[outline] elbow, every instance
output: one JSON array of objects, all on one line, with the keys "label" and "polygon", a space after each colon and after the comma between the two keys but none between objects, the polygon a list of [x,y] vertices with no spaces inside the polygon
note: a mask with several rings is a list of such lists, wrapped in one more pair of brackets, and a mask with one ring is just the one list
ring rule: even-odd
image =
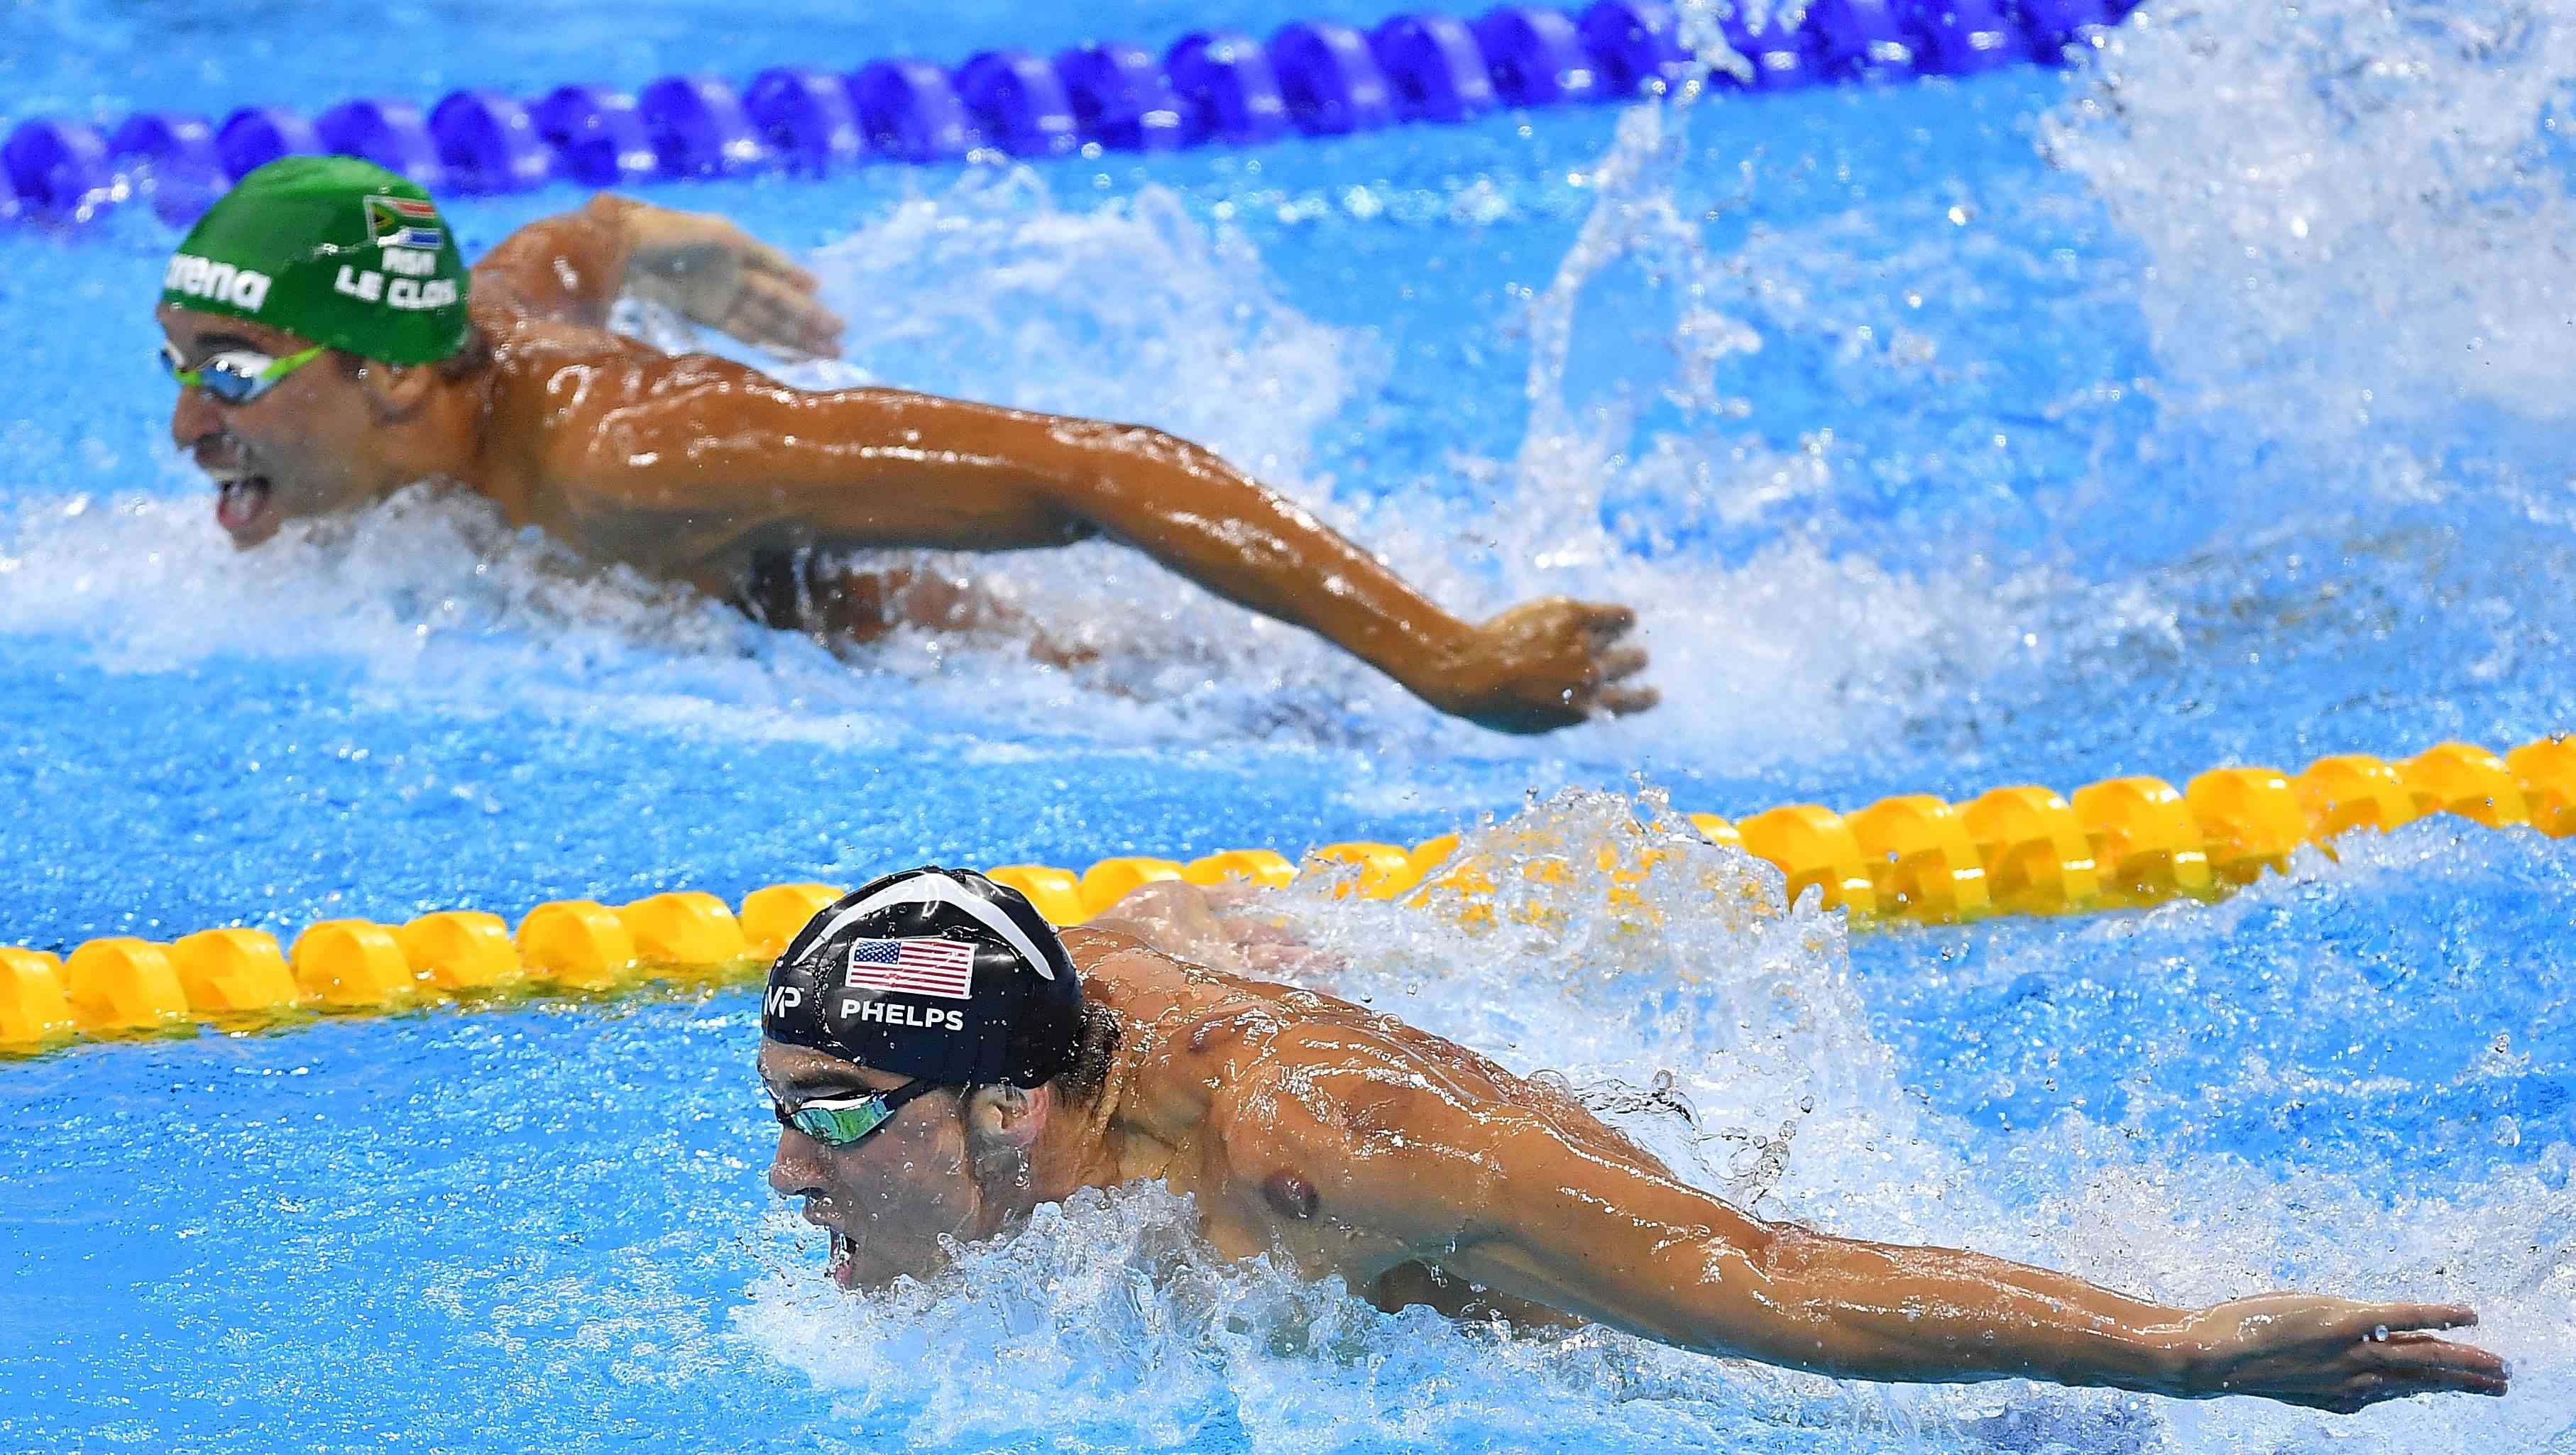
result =
[{"label": "elbow", "polygon": [[1812,1265],[1822,1239],[1794,1225],[1748,1221],[1748,1226],[1735,1233],[1730,1241],[1741,1252],[1750,1271],[1765,1280],[1794,1282]]},{"label": "elbow", "polygon": [[1062,470],[1056,487],[1086,498],[1178,474],[1198,476],[1225,469],[1218,457],[1203,447],[1157,427],[1060,417],[1046,419],[1046,432],[1071,468]]},{"label": "elbow", "polygon": [[1815,1276],[1828,1255],[1829,1239],[1794,1226],[1757,1223],[1729,1234],[1722,1259],[1734,1266],[1711,1269],[1718,1283],[1737,1283],[1726,1305],[1740,1310],[1745,1319],[1718,1341],[1726,1353],[1760,1358],[1818,1372],[1836,1372],[1834,1322],[1821,1311],[1814,1296]]},{"label": "elbow", "polygon": [[613,231],[622,231],[627,222],[642,205],[638,200],[618,194],[604,191],[595,194],[581,209],[582,216]]}]

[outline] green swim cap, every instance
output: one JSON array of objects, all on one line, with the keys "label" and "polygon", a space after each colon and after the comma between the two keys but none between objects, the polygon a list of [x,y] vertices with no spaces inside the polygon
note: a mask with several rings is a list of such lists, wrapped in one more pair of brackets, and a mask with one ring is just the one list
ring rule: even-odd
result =
[{"label": "green swim cap", "polygon": [[397,174],[365,161],[339,156],[292,156],[269,162],[246,175],[199,220],[168,265],[162,301],[188,308],[254,320],[357,355],[395,365],[434,363],[457,352],[468,338],[468,273],[449,229],[422,188]]}]

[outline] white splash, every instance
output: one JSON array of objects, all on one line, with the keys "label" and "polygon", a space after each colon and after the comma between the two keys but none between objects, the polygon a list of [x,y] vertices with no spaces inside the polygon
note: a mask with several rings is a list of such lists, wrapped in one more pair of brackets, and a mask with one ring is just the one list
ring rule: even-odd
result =
[{"label": "white splash", "polygon": [[2113,35],[2087,89],[2044,129],[2049,154],[2084,177],[2149,261],[2135,279],[2178,407],[2224,411],[2266,433],[2315,443],[2374,440],[2484,404],[2542,421],[2564,422],[2576,360],[2576,283],[2570,283],[2565,244],[2576,225],[2566,179],[2576,80],[2576,8],[2503,0],[2324,0],[2296,5],[2146,7]]}]

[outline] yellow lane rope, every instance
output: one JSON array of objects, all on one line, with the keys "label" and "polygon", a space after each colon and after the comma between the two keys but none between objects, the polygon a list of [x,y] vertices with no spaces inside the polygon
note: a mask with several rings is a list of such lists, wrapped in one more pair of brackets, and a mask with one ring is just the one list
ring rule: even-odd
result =
[{"label": "yellow lane rope", "polygon": [[[2323,758],[2294,776],[2268,768],[2224,767],[2194,777],[2181,792],[2155,777],[2121,777],[2081,787],[2069,798],[2037,785],[2004,786],[1957,804],[1927,794],[1892,797],[1844,815],[1811,803],[1776,807],[1733,821],[1706,813],[1686,816],[1707,837],[1772,862],[1786,875],[1792,903],[1811,887],[1859,923],[1894,918],[1939,922],[2136,907],[2178,897],[2212,898],[2285,866],[2292,851],[2361,828],[2383,831],[2440,812],[2498,829],[2529,828],[2556,838],[2576,834],[2576,740],[2554,736],[2503,754],[2453,741],[2394,764],[2357,753]],[[162,944],[124,936],[90,940],[62,958],[48,951],[0,948],[0,1055],[35,1055],[83,1038],[110,1040],[271,1028],[323,1015],[396,1013],[445,1004],[507,1003],[535,996],[610,996],[653,985],[716,984],[755,978],[811,915],[845,891],[801,882],[754,890],[736,911],[710,893],[660,893],[614,909],[586,899],[539,904],[512,928],[485,911],[443,910],[394,926],[344,918],[310,925],[286,948],[264,930],[218,927]],[[1274,849],[1236,849],[1187,861],[1133,856],[1101,860],[1082,872],[1025,863],[989,869],[1059,925],[1081,924],[1141,885],[1161,880],[1286,885],[1301,869]],[[1427,881],[1473,898],[1492,889],[1487,865],[1449,862],[1460,840],[1452,833],[1415,845],[1345,842],[1311,850],[1306,864],[1352,876],[1351,891],[1373,898],[1420,897]],[[1523,873],[1563,874],[1532,861]]]}]

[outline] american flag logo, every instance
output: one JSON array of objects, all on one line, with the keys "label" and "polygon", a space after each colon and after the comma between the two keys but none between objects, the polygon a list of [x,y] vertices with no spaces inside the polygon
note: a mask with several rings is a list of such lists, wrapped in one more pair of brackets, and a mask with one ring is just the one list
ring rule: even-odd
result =
[{"label": "american flag logo", "polygon": [[907,993],[961,999],[969,998],[976,949],[971,944],[941,939],[858,939],[851,944],[846,982],[849,989]]}]

